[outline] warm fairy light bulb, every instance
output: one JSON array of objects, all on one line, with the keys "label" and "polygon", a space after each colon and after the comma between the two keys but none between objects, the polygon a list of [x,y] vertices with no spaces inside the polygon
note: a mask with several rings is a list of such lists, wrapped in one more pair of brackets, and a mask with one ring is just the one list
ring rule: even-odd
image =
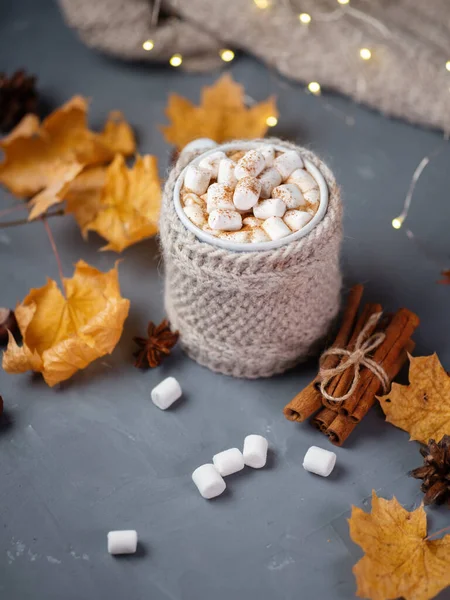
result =
[{"label": "warm fairy light bulb", "polygon": [[370,49],[366,48],[361,48],[359,52],[361,59],[362,59],[366,61],[371,59],[372,55]]},{"label": "warm fairy light bulb", "polygon": [[175,54],[170,58],[169,62],[171,66],[176,67],[180,66],[182,63],[182,55],[180,54]]},{"label": "warm fairy light bulb", "polygon": [[144,50],[149,51],[151,51],[154,47],[154,41],[149,39],[145,41],[142,46]]},{"label": "warm fairy light bulb", "polygon": [[348,4],[349,4],[350,0],[337,0],[339,4],[343,5]]},{"label": "warm fairy light bulb", "polygon": [[260,9],[266,9],[268,8],[270,4],[269,0],[253,0],[256,6]]},{"label": "warm fairy light bulb", "polygon": [[397,230],[401,228],[403,223],[404,218],[401,216],[399,217],[397,217],[392,220],[392,227]]},{"label": "warm fairy light bulb", "polygon": [[312,93],[316,95],[319,95],[321,91],[321,87],[319,83],[314,81],[308,84],[308,90]]},{"label": "warm fairy light bulb", "polygon": [[446,62],[446,68],[449,72],[450,71],[450,60]]},{"label": "warm fairy light bulb", "polygon": [[272,127],[276,126],[278,122],[278,120],[276,116],[272,115],[267,117],[266,122],[267,126]]},{"label": "warm fairy light bulb", "polygon": [[298,17],[301,23],[305,24],[309,24],[311,21],[311,16],[307,13],[300,13]]},{"label": "warm fairy light bulb", "polygon": [[222,49],[220,52],[220,56],[223,61],[225,62],[229,62],[233,60],[235,56],[235,54],[232,50],[228,49]]}]

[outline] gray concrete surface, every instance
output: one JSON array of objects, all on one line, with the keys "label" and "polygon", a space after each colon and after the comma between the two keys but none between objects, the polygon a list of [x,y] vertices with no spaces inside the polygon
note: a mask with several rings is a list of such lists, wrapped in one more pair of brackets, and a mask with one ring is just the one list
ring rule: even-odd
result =
[{"label": "gray concrete surface", "polygon": [[[133,335],[142,333],[148,320],[163,317],[162,280],[156,241],[147,241],[124,251],[120,272],[123,295],[131,300],[131,310],[122,338],[112,356],[96,362],[56,389],[49,389],[39,377],[0,374],[0,390],[8,410],[0,428],[0,599],[5,600],[226,600],[230,599],[295,600],[349,599],[355,596],[352,566],[362,554],[349,538],[347,520],[352,503],[369,509],[372,488],[387,499],[394,495],[409,509],[421,503],[420,485],[405,474],[420,462],[418,447],[405,433],[385,423],[380,410],[373,410],[338,454],[338,467],[328,480],[304,472],[301,458],[311,444],[330,446],[310,425],[297,426],[283,419],[282,407],[315,374],[313,364],[267,381],[240,381],[210,373],[178,351],[159,369],[141,374],[132,365]],[[436,285],[440,267],[449,266],[449,150],[441,135],[387,119],[345,99],[324,94],[320,99],[281,79],[253,60],[241,56],[230,66],[233,74],[256,100],[276,93],[281,115],[275,134],[286,135],[322,154],[331,165],[343,187],[345,206],[345,239],[342,263],[347,287],[358,280],[366,284],[368,296],[390,310],[404,305],[418,312],[423,322],[416,336],[418,354],[437,352],[446,368],[450,369],[449,287]],[[0,71],[24,66],[39,76],[39,87],[46,105],[52,109],[77,93],[92,97],[91,124],[100,125],[110,109],[122,109],[138,132],[140,150],[158,155],[162,175],[167,167],[169,150],[156,126],[165,122],[164,107],[170,90],[198,100],[200,86],[211,83],[218,74],[188,75],[174,69],[118,63],[87,50],[64,25],[55,5],[48,1],[2,0],[0,7]],[[57,278],[57,268],[43,226],[36,224],[0,231],[0,305],[13,306],[33,287],[42,287],[47,276]],[[218,451],[241,443],[249,432],[267,435],[271,448],[268,468],[260,471],[247,470],[228,479],[228,491],[214,502],[203,501],[190,480],[191,471]],[[72,220],[67,218],[51,222],[67,275],[71,276],[72,264],[81,258],[104,270],[112,266],[117,255],[98,252],[102,241],[94,235],[85,244]],[[408,225],[424,244],[414,243],[389,223],[400,212],[412,173],[422,157],[439,148],[441,152],[426,170],[417,188]],[[108,529],[137,528],[142,543],[137,556],[115,559],[105,553]],[[177,376],[186,394],[172,411],[161,412],[150,403],[150,389],[168,374]],[[450,524],[449,510],[428,508],[430,532]],[[0,210],[13,204],[8,192],[0,190]],[[450,600],[449,590],[438,597]]]}]

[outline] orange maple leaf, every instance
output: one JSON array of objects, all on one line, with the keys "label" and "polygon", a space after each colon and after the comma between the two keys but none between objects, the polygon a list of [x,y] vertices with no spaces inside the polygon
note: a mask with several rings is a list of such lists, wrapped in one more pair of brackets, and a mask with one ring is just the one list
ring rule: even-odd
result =
[{"label": "orange maple leaf", "polygon": [[73,278],[63,280],[64,296],[54,280],[49,279],[44,287],[31,290],[22,303],[17,305],[15,315],[23,340],[23,346],[19,347],[10,331],[8,346],[3,356],[3,369],[9,373],[22,373],[29,370],[40,372],[48,385],[52,386],[71,377],[78,370],[83,369],[94,360],[113,351],[122,333],[123,325],[129,311],[129,301],[121,297],[118,279],[117,266],[105,274],[83,262],[79,261],[76,266]]},{"label": "orange maple leaf", "polygon": [[248,139],[264,136],[268,129],[267,118],[278,115],[274,97],[270,97],[265,101],[247,108],[245,104],[245,95],[243,86],[235,82],[229,74],[225,74],[210,87],[203,87],[201,95],[201,104],[196,106],[188,100],[176,94],[170,94],[166,110],[166,114],[171,124],[160,127],[167,142],[175,145],[180,150],[188,143],[195,139],[205,137],[210,138],[219,143],[235,139]]},{"label": "orange maple leaf", "polygon": [[365,555],[353,568],[357,583],[357,596],[374,600],[393,600],[401,597],[407,600],[429,600],[450,585],[450,570],[449,566],[450,546],[450,535],[430,542],[427,538],[427,523],[426,514],[422,506],[410,513],[400,505],[395,497],[391,500],[380,499],[373,490],[372,495],[372,513],[365,513],[362,509],[353,506],[349,523],[351,539],[363,549]]}]

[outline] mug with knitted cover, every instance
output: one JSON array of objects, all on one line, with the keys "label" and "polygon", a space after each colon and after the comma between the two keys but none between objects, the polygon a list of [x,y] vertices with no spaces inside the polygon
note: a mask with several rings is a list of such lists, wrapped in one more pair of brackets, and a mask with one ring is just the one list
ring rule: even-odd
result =
[{"label": "mug with knitted cover", "polygon": [[[164,190],[160,221],[160,237],[165,267],[165,306],[172,328],[179,330],[182,346],[191,358],[214,371],[237,377],[251,378],[268,377],[286,370],[316,353],[339,309],[341,281],[339,258],[342,235],[342,209],[339,190],[332,172],[315,154],[308,150],[278,139],[253,140],[252,145],[271,144],[283,151],[296,150],[306,163],[319,171],[328,189],[328,205],[311,221],[312,226],[274,243],[251,245],[229,245],[218,242],[214,237],[201,235],[201,230],[195,233],[195,227],[187,227],[181,220],[174,201],[185,167],[206,150],[193,144],[184,150],[169,174]],[[241,141],[231,145],[246,147],[249,143]],[[229,144],[214,148],[218,150],[230,148]]]}]

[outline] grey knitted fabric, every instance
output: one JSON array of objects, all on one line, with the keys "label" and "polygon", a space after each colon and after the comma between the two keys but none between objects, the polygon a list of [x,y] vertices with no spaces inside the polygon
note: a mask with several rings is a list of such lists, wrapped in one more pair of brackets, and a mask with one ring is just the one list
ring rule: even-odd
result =
[{"label": "grey knitted fabric", "polygon": [[234,376],[250,378],[267,377],[286,370],[315,352],[319,341],[324,337],[339,309],[341,280],[339,265],[339,254],[342,236],[341,226],[342,212],[339,189],[332,173],[316,155],[309,151],[275,139],[265,141],[296,149],[320,169],[329,187],[329,208],[323,220],[305,237],[274,250],[259,252],[233,252],[199,241],[179,220],[173,202],[173,192],[176,178],[193,155],[178,163],[171,171],[164,190],[160,224],[160,235],[165,267],[165,303],[167,314],[173,327],[179,330],[183,347],[193,359],[215,371]]},{"label": "grey knitted fabric", "polygon": [[[159,20],[157,27],[151,27],[152,0],[59,0],[69,24],[78,29],[81,37],[88,45],[124,58],[166,62],[174,52],[183,54],[182,68],[190,70],[209,70],[221,63],[217,53],[224,47],[242,49],[254,55],[289,78],[304,82],[319,81],[323,88],[329,87],[383,112],[409,121],[450,131],[450,75],[444,66],[450,57],[450,13],[448,0],[431,0],[419,2],[415,0],[352,0],[349,5],[341,6],[334,0],[270,0],[270,8],[260,11],[251,0],[162,0],[162,9],[172,14],[171,18]],[[313,21],[307,26],[301,25],[297,17],[300,12],[310,12]],[[367,62],[360,59],[359,51],[363,46],[372,50],[372,59]],[[156,45],[151,52],[144,52],[142,42],[151,37]]]}]

